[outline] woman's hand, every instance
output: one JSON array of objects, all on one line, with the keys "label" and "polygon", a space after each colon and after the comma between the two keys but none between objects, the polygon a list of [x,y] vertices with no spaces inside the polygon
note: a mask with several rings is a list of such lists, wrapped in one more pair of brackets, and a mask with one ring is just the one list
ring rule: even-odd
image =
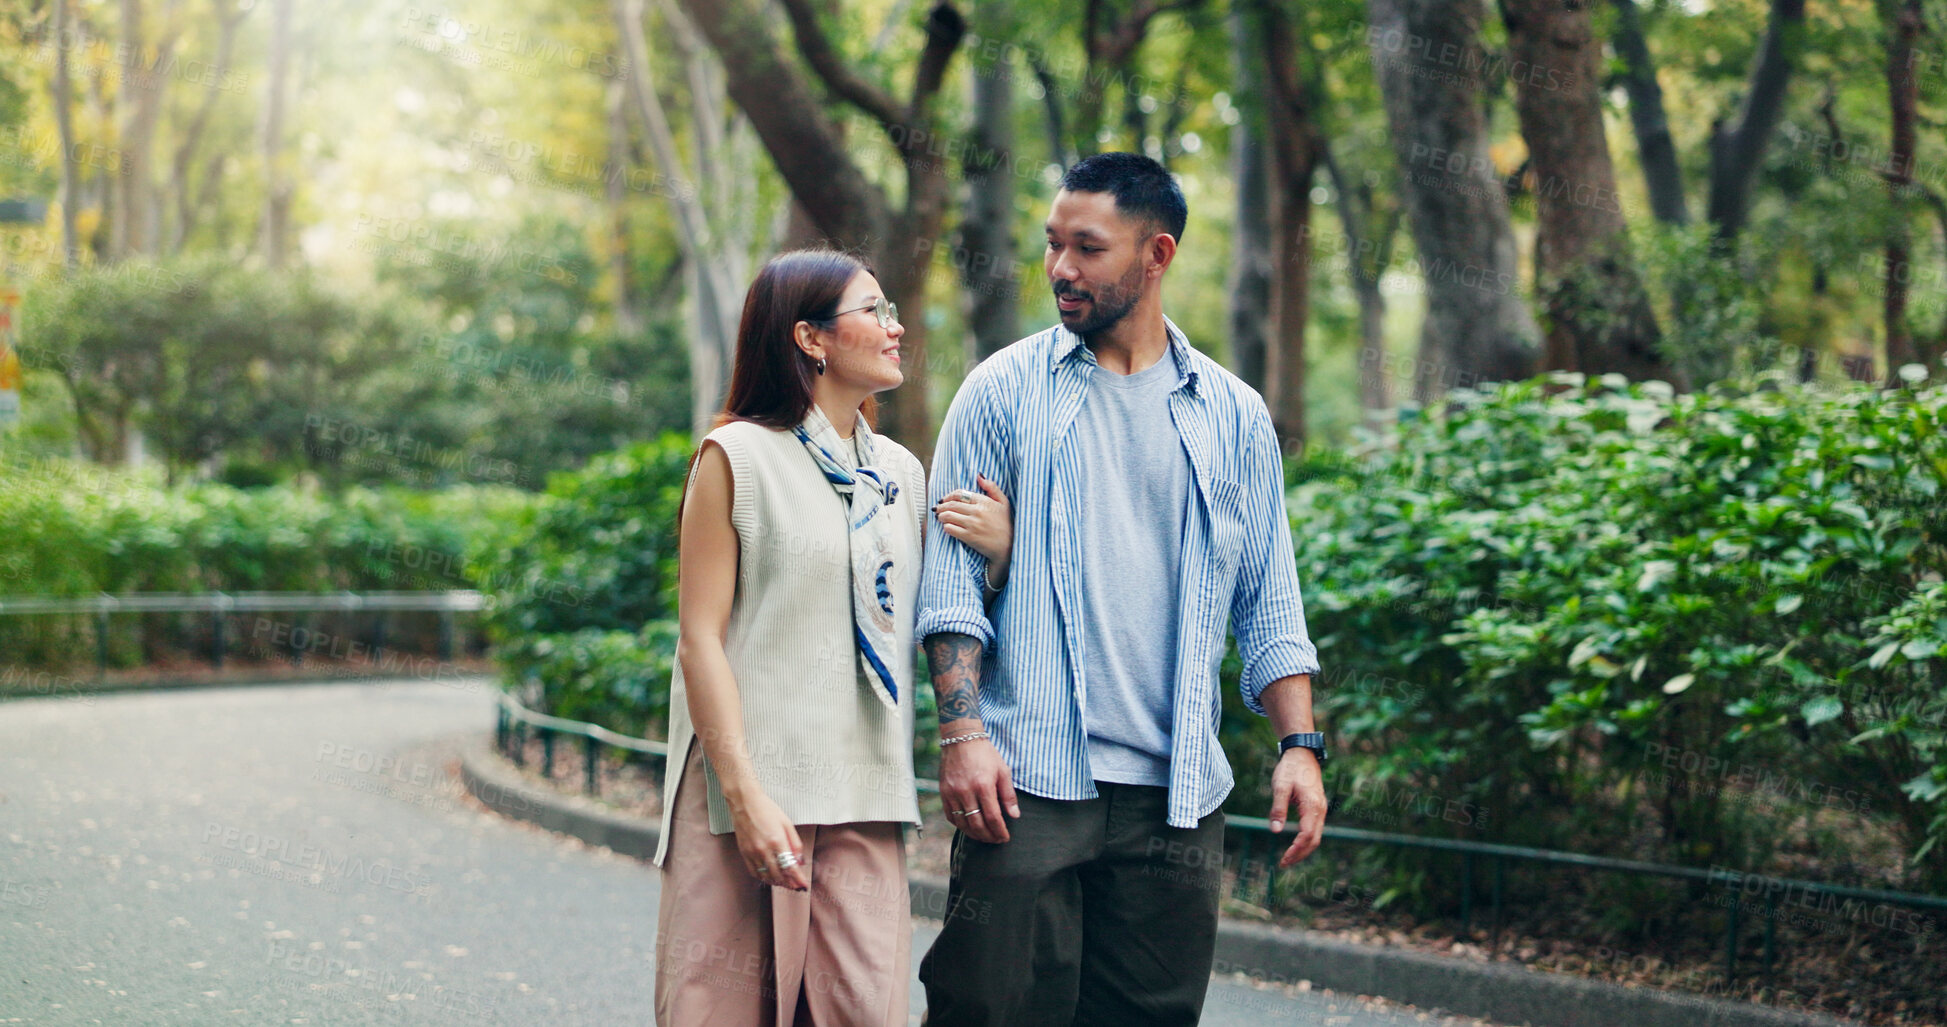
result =
[{"label": "woman's hand", "polygon": [[953,491],[934,507],[934,512],[946,533],[971,547],[988,559],[987,577],[990,585],[997,590],[1005,584],[1010,563],[1013,538],[1011,503],[995,484],[982,476],[977,476],[977,481],[985,495],[979,495],[963,489]]},{"label": "woman's hand", "polygon": [[[733,824],[738,847],[748,871],[760,882],[776,887],[787,887],[797,891],[808,891],[808,882],[802,865],[803,846],[795,827],[777,804],[766,795],[759,793],[749,797],[739,808],[733,805]],[[794,865],[780,868],[777,856],[788,851],[795,859]]]}]

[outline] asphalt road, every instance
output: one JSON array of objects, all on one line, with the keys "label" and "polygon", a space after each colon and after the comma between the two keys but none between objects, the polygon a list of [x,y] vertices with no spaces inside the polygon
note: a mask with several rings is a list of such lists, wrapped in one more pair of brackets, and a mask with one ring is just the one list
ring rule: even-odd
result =
[{"label": "asphalt road", "polygon": [[[462,798],[445,765],[459,740],[491,727],[491,695],[483,682],[282,685],[0,702],[0,1024],[419,1024],[650,1024],[658,882],[653,866],[489,815]],[[1340,997],[1214,979],[1203,1023],[1383,1027],[1434,1022],[1410,1010],[1380,1010]],[[934,934],[923,921],[915,928],[915,964]],[[913,985],[914,1021],[924,997]]]}]

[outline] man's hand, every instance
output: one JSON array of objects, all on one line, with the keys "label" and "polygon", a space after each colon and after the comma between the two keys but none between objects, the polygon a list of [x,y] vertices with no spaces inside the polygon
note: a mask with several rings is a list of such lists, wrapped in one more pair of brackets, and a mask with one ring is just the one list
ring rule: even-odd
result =
[{"label": "man's hand", "polygon": [[[978,841],[999,844],[1010,840],[1005,816],[1020,817],[1020,811],[1011,780],[1011,772],[989,739],[978,738],[970,741],[941,746],[940,794],[950,822]],[[969,811],[964,815],[956,815],[959,811]]]},{"label": "man's hand", "polygon": [[1297,832],[1291,844],[1279,859],[1279,868],[1287,868],[1305,859],[1315,851],[1321,842],[1326,810],[1326,798],[1322,781],[1322,772],[1315,755],[1308,749],[1295,747],[1285,751],[1275,767],[1272,782],[1272,801],[1269,815],[1270,829],[1275,834],[1283,830],[1289,805],[1295,801],[1298,808]]}]

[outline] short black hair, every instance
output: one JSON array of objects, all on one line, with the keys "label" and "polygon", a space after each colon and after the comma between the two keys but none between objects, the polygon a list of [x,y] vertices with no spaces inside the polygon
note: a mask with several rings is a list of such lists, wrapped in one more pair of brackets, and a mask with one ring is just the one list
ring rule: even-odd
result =
[{"label": "short black hair", "polygon": [[1107,152],[1085,158],[1068,169],[1061,179],[1060,188],[1068,191],[1108,193],[1114,197],[1117,210],[1126,216],[1148,222],[1154,230],[1167,232],[1180,243],[1187,219],[1187,206],[1181,190],[1166,167],[1145,155],[1128,152]]}]

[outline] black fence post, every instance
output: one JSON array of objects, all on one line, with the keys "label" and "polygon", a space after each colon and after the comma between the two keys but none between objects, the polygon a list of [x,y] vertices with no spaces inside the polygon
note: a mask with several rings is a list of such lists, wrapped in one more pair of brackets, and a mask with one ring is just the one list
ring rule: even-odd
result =
[{"label": "black fence post", "polygon": [[597,761],[598,753],[597,740],[591,735],[583,735],[583,746],[585,763],[586,791],[591,796],[599,794]]},{"label": "black fence post", "polygon": [[96,625],[97,643],[98,677],[104,681],[109,664],[109,612],[105,606],[97,611]]},{"label": "black fence post", "polygon": [[541,771],[543,777],[551,780],[554,767],[554,750],[555,732],[549,727],[537,725],[537,730],[540,734],[543,748],[543,760]]},{"label": "black fence post", "polygon": [[1492,889],[1493,923],[1490,946],[1490,953],[1497,949],[1503,922],[1503,904],[1505,869],[1505,861],[1498,856],[1493,858],[1493,882]]},{"label": "black fence post", "polygon": [[1766,892],[1766,908],[1764,929],[1763,972],[1767,980],[1771,977],[1774,965],[1776,889],[1768,888]]},{"label": "black fence post", "polygon": [[289,658],[292,666],[302,666],[304,646],[299,644],[299,636],[301,631],[307,643],[310,639],[310,634],[308,628],[309,617],[308,613],[299,613],[292,618],[293,628],[289,645]]},{"label": "black fence post", "polygon": [[1739,923],[1739,907],[1741,900],[1738,892],[1734,887],[1728,907],[1727,926],[1725,945],[1725,979],[1727,986],[1735,982],[1735,963],[1737,955],[1737,938]]}]

